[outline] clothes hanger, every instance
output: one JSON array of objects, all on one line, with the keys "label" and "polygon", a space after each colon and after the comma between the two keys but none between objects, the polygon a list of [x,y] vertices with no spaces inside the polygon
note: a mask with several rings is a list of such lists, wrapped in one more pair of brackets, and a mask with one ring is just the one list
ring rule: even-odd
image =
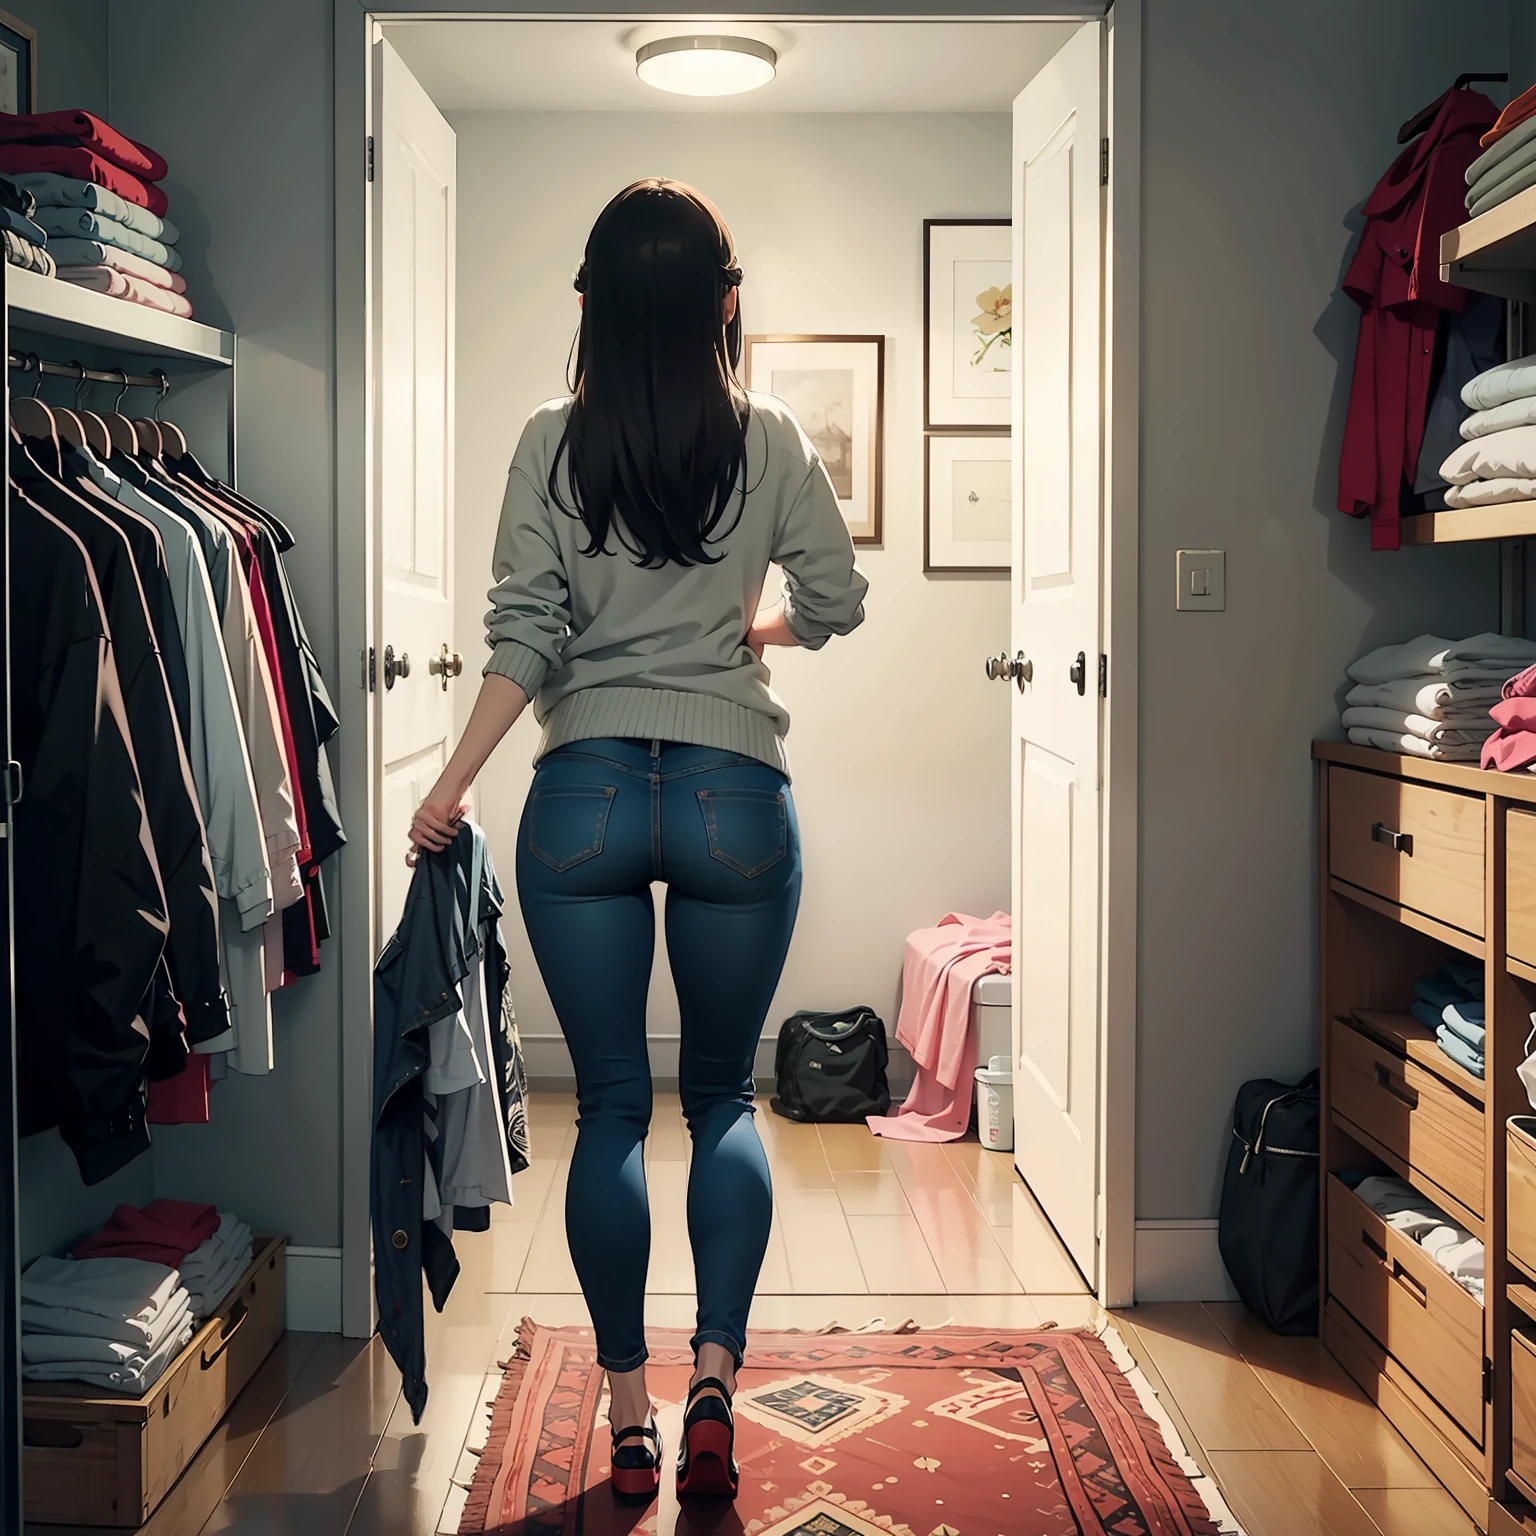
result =
[{"label": "clothes hanger", "polygon": [[160,379],[160,394],[152,413],[161,430],[162,442],[162,456],[175,460],[185,457],[190,450],[183,431],[175,424],[161,419],[160,410],[170,390],[170,382],[162,371],[157,369],[154,374]]},{"label": "clothes hanger", "polygon": [[141,451],[138,438],[132,423],[121,411],[122,401],[129,387],[127,372],[120,368],[113,371],[118,374],[121,387],[114,403],[112,413],[105,418],[105,425],[114,449],[136,459]]},{"label": "clothes hanger", "polygon": [[98,460],[110,457],[112,445],[105,423],[100,416],[85,409],[84,398],[90,383],[87,368],[76,359],[71,365],[79,370],[79,380],[76,388],[74,413],[79,419],[84,430],[85,444],[92,456]]},{"label": "clothes hanger", "polygon": [[47,450],[38,461],[41,467],[53,466],[53,474],[62,475],[62,452],[58,425],[51,408],[38,398],[44,379],[38,354],[28,355],[29,366],[36,367],[38,381],[32,396],[13,396],[10,402],[10,418],[12,426],[33,445],[46,445]]},{"label": "clothes hanger", "polygon": [[[167,425],[160,420],[159,412],[170,387],[168,379],[162,371],[157,369],[153,375],[159,379],[160,391],[151,418],[137,418],[132,422],[140,440],[141,451],[153,459],[164,459],[168,442],[166,430]],[[185,439],[181,438],[184,451]],[[179,429],[175,429],[179,438]]]},{"label": "clothes hanger", "polygon": [[1443,92],[1431,103],[1404,122],[1398,131],[1397,143],[1404,144],[1427,128],[1453,91],[1464,89],[1470,84],[1484,82],[1503,83],[1508,81],[1510,75],[1506,73],[1464,73],[1457,76],[1452,87]]}]

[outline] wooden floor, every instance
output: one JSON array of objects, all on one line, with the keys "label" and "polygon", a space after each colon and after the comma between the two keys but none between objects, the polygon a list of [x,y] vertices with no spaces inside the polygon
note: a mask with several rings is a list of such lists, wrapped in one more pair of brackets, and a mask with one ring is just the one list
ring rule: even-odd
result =
[{"label": "wooden floor", "polygon": [[[536,1093],[532,1111],[535,1164],[515,1181],[518,1203],[482,1235],[459,1234],[462,1275],[443,1315],[427,1314],[430,1401],[418,1427],[400,1398],[398,1373],[378,1342],[288,1334],[144,1531],[152,1536],[423,1536],[454,1529],[486,1405],[522,1316],[557,1325],[587,1320],[562,1236],[564,1183],[574,1136],[570,1097]],[[774,1174],[777,1218],[751,1322],[763,1327],[950,1321],[1005,1327],[1082,1326],[1104,1318],[1048,1224],[1012,1172],[1011,1159],[976,1145],[918,1146],[876,1140],[860,1127],[812,1127],[789,1124],[764,1111],[759,1118]],[[1277,1340],[1231,1306],[1161,1305],[1116,1315],[1114,1321],[1184,1436],[1187,1450],[1216,1478],[1248,1536],[1470,1536],[1474,1529],[1396,1433],[1312,1340]],[[683,1208],[688,1149],[675,1098],[660,1100],[647,1152],[654,1230],[647,1317],[659,1327],[692,1324],[692,1283]]]}]

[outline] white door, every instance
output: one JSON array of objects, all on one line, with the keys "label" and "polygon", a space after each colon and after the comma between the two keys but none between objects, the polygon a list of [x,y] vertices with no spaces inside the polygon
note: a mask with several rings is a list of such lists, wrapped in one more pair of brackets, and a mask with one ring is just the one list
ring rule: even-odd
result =
[{"label": "white door", "polygon": [[1012,650],[1024,660],[1011,695],[1016,1165],[1086,1276],[1096,1276],[1098,1171],[1101,714],[1100,710],[1103,222],[1100,149],[1103,136],[1102,27],[1087,23],[1015,99],[1012,191],[1014,312]]},{"label": "white door", "polygon": [[395,930],[409,881],[406,833],[416,806],[437,777],[452,747],[454,682],[430,667],[451,649],[454,545],[453,424],[456,139],[453,131],[387,41],[374,43],[373,80],[374,168],[372,242],[376,375],[375,405],[376,593],[375,668],[379,751],[377,870],[379,931],[385,938]]}]

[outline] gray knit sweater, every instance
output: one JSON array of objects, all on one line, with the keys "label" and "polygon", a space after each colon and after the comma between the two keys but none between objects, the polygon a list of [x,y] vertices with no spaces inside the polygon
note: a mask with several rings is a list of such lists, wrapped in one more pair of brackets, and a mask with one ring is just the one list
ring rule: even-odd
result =
[{"label": "gray knit sweater", "polygon": [[493,651],[485,669],[516,681],[532,698],[543,733],[535,761],[559,745],[601,737],[653,738],[736,751],[788,771],[784,742],[789,714],[769,685],[767,669],[744,643],[771,561],[783,569],[785,623],[802,646],[813,649],[861,624],[867,582],[855,567],[853,547],[826,471],[788,407],[774,397],[754,393],[747,440],[746,501],[734,530],[708,547],[718,563],[641,569],[610,533],[608,553],[582,556],[588,537],[581,521],[552,503],[547,484],[569,401],[556,399],[537,408],[525,427],[511,466],[496,542],[486,639]]}]

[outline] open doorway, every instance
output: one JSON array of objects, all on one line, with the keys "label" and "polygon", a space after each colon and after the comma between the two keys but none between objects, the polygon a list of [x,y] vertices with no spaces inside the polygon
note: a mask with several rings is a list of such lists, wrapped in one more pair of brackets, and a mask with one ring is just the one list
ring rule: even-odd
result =
[{"label": "open doorway", "polygon": [[[779,67],[771,91],[704,102],[654,92],[635,79],[634,55],[646,29],[622,23],[392,17],[370,30],[368,120],[373,129],[368,374],[373,382],[370,523],[358,546],[369,589],[353,596],[374,646],[370,782],[375,834],[368,895],[379,937],[391,930],[406,883],[399,832],[466,717],[480,663],[490,550],[510,453],[530,408],[562,392],[577,309],[569,281],[594,214],[618,187],[643,174],[668,174],[701,186],[733,226],[748,274],[741,296],[749,335],[880,338],[879,536],[858,551],[871,585],[870,620],[848,646],[780,662],[773,682],[796,716],[790,743],[809,871],[798,931],[759,1057],[760,1078],[771,1074],[773,1030],[794,1009],[869,1001],[894,1029],[903,936],[951,911],[1027,913],[1033,925],[1014,984],[1014,1062],[1035,1126],[1055,1118],[1057,1135],[1020,1137],[1020,1181],[986,1170],[993,1191],[1035,1187],[1078,1268],[1105,1302],[1131,1299],[1134,950],[1134,870],[1134,594],[1107,601],[1115,568],[1135,570],[1133,479],[1117,478],[1109,409],[1115,324],[1103,251],[1116,207],[1103,170],[1114,44],[1104,24],[1075,21],[731,24],[772,41]],[[1065,286],[1067,301],[1037,306],[1039,368],[1020,397],[1017,362],[1011,427],[931,427],[925,404],[925,221],[1011,218],[1024,199],[1050,238],[1029,245],[1015,228],[1010,259]],[[946,571],[935,540],[957,453],[972,466],[1007,455],[1014,553],[993,571]],[[569,1079],[569,1061],[514,911],[506,921],[523,1044],[536,1085]],[[504,870],[531,773],[535,727],[516,727],[479,780],[475,811]],[[675,1075],[677,1007],[659,954],[650,1009],[653,1071]],[[366,1233],[366,1182],[348,1180],[349,1233]],[[1018,458],[1031,433],[1049,473],[1031,483]],[[366,1304],[356,1258],[348,1258],[348,1321]],[[360,1068],[367,1031],[349,1008],[349,1059]],[[1112,647],[1124,695],[1103,691]],[[1021,422],[1029,388],[1051,408]],[[990,680],[984,662],[1000,650],[1010,668]],[[946,1235],[917,1229],[930,1254]],[[1069,592],[1087,600],[1064,620]]]}]

